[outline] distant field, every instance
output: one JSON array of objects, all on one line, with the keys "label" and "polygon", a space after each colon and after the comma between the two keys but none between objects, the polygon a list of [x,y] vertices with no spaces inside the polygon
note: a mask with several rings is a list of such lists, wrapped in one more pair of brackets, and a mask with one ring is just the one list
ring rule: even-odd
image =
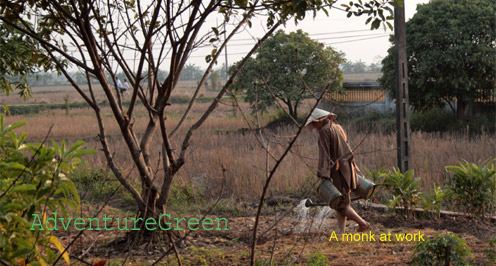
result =
[{"label": "distant field", "polygon": [[[83,99],[73,87],[69,85],[62,86],[41,86],[32,88],[32,97],[25,101],[21,98],[15,95],[6,96],[0,93],[0,104],[12,105],[23,104],[36,104],[41,103],[56,104],[60,104],[65,102],[64,98],[68,97],[68,101],[72,103],[79,102],[83,102]],[[173,93],[173,96],[183,97],[192,95],[197,86],[197,81],[180,81]],[[383,74],[379,73],[364,73],[360,74],[344,74],[344,82],[363,81],[375,81]],[[105,100],[105,95],[100,85],[93,84],[94,94],[98,102]],[[208,97],[216,96],[216,92],[206,90],[203,86],[199,94]],[[88,85],[81,85],[82,90],[89,95]]]},{"label": "distant field", "polygon": [[[84,100],[72,86],[66,85],[62,86],[48,86],[32,87],[32,97],[24,101],[14,93],[13,95],[7,96],[0,94],[0,104],[13,105],[17,104],[48,103],[48,104],[65,103],[64,98],[69,96],[69,102],[83,102]],[[191,96],[196,88],[197,86],[197,81],[180,81],[173,93],[172,96]],[[93,91],[98,102],[102,101],[106,99],[105,95],[100,85],[93,84]],[[199,95],[208,96],[213,96],[217,94],[211,91],[207,91],[203,86]],[[88,85],[80,85],[82,90],[89,95]]]}]

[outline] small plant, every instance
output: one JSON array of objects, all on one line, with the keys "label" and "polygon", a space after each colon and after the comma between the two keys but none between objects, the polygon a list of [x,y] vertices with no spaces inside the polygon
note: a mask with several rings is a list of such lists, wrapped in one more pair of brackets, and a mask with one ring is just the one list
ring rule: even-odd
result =
[{"label": "small plant", "polygon": [[494,163],[496,159],[492,159],[479,165],[467,162],[459,162],[459,164],[455,166],[445,166],[450,176],[447,183],[448,185],[448,193],[450,197],[459,208],[476,217],[476,218],[483,219],[486,214],[490,216],[495,213],[496,205],[496,171]]},{"label": "small plant", "polygon": [[487,250],[487,259],[488,263],[485,265],[496,265],[496,237],[493,237],[495,238],[489,240],[489,246]]},{"label": "small plant", "polygon": [[310,254],[307,258],[307,262],[303,265],[312,266],[327,266],[329,261],[327,257],[321,253],[316,253],[318,254]]},{"label": "small plant", "polygon": [[420,182],[420,178],[414,178],[414,171],[411,169],[403,173],[399,169],[393,168],[393,170],[383,174],[384,182],[380,184],[383,185],[393,194],[393,199],[390,200],[389,205],[390,208],[396,209],[397,206],[404,211],[407,217],[409,217],[414,207],[415,207],[421,196],[421,192],[417,188]]},{"label": "small plant", "polygon": [[464,240],[457,236],[456,234],[449,233],[443,235],[437,234],[431,239],[424,242],[419,242],[415,248],[412,257],[412,261],[410,265],[434,266],[435,265],[449,265],[458,266],[469,265],[469,264],[465,257],[474,257],[471,253]]},{"label": "small plant", "polygon": [[386,173],[383,166],[380,169],[376,171],[365,168],[366,173],[369,175],[373,183],[377,184],[383,179],[383,175]]},{"label": "small plant", "polygon": [[[371,181],[378,186],[380,185],[380,182],[382,182],[384,177],[383,176],[385,173],[384,167],[381,167],[380,169],[376,171],[367,169],[367,168],[364,169],[366,173],[370,176]],[[372,196],[379,199],[380,200],[384,198],[384,193],[378,193],[380,192],[376,189],[373,194]]]},{"label": "small plant", "polygon": [[446,194],[441,187],[434,184],[433,187],[433,193],[427,195],[422,198],[422,206],[424,210],[424,212],[435,212],[436,214],[436,218],[440,218],[440,215],[441,205],[444,201]]}]

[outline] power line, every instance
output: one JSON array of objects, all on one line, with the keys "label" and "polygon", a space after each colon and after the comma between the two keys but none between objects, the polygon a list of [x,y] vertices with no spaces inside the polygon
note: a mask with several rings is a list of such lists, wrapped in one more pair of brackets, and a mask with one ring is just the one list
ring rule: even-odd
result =
[{"label": "power line", "polygon": [[[380,34],[374,33],[376,34],[371,34],[353,35],[344,36],[332,37],[316,39],[313,39],[319,41],[328,40],[343,39],[360,37],[369,36],[376,36],[383,37],[391,35],[389,33],[383,34],[385,33],[378,33]],[[231,44],[227,46],[244,46],[253,45],[255,42],[251,43],[235,44]]]},{"label": "power line", "polygon": [[[388,36],[391,34],[387,33],[373,33],[371,34],[365,34],[355,35],[341,36],[322,38],[315,38],[314,40],[320,41],[321,40],[343,39],[347,38],[351,38],[367,36],[374,36],[379,35],[384,36]],[[343,31],[335,32],[321,33],[309,34],[309,36],[314,36],[331,35],[345,33],[359,32],[363,32],[367,31],[370,32],[370,30],[353,30],[349,31]],[[254,42],[246,43],[242,44],[228,44],[228,46],[240,46],[253,45],[255,41],[257,41],[250,38],[245,38],[247,39],[234,39],[230,40],[230,43],[232,42],[239,41],[254,41]],[[162,49],[162,44],[156,44],[156,45],[161,47],[152,48],[152,50],[158,50]],[[118,45],[125,48],[126,48],[130,50],[134,50],[138,48],[128,47],[124,45]],[[65,47],[70,48],[76,48],[76,46],[72,45],[68,45]]]},{"label": "power line", "polygon": [[[382,35],[384,36],[379,36],[364,38],[353,40],[344,41],[331,43],[325,43],[325,45],[330,45],[337,44],[348,43],[366,40],[373,39],[375,39],[384,37],[388,37],[390,35]],[[208,55],[191,55],[188,57],[193,58],[204,58]],[[229,53],[229,55],[244,55],[248,52],[239,52],[237,53]],[[140,58],[124,58],[124,60],[137,60]],[[235,45],[230,45],[233,46]]]},{"label": "power line", "polygon": [[389,35],[383,35],[385,36],[380,36],[365,38],[358,39],[354,40],[338,42],[330,43],[324,43],[327,45],[339,44],[343,43],[347,43],[359,41],[365,40],[374,39],[385,37],[389,37]]},{"label": "power line", "polygon": [[[332,32],[320,33],[316,33],[308,34],[309,36],[313,36],[330,35],[346,33],[362,32],[366,32],[366,31],[370,32],[372,30],[368,29],[363,29],[365,30],[358,30],[342,31]],[[251,38],[247,38],[243,39],[235,39],[231,40],[231,42],[242,41],[253,41],[253,39]]]}]

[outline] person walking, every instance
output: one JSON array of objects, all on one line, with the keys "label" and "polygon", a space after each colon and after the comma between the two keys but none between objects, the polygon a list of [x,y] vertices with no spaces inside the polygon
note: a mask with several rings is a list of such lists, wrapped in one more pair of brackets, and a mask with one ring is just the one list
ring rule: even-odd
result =
[{"label": "person walking", "polygon": [[124,83],[121,89],[121,93],[122,95],[126,95],[128,94],[128,90],[129,86],[127,81],[128,80],[124,79]]},{"label": "person walking", "polygon": [[370,224],[357,214],[351,206],[351,190],[357,189],[358,181],[357,173],[358,169],[355,163],[353,153],[348,143],[347,135],[343,128],[335,121],[338,115],[321,109],[315,108],[306,122],[304,127],[317,130],[319,135],[318,143],[319,153],[319,159],[317,176],[322,179],[331,179],[334,186],[341,192],[342,196],[341,202],[336,208],[339,233],[345,233],[346,219],[348,218],[354,221],[358,224],[358,232],[363,232],[369,230]]}]

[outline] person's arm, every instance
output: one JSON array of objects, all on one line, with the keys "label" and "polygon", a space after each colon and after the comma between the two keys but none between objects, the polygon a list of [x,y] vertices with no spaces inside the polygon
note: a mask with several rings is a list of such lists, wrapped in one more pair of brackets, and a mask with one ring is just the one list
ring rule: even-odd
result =
[{"label": "person's arm", "polygon": [[[331,156],[331,142],[329,128],[324,128],[319,131],[319,138],[318,142],[319,152],[319,162],[317,176],[323,178],[330,178],[331,176],[330,169],[330,165],[334,163]],[[333,166],[336,167],[338,166]]]},{"label": "person's arm", "polygon": [[342,161],[352,161],[354,157],[353,151],[349,145],[347,140],[347,136],[341,126],[336,126],[331,132],[333,143],[332,148],[333,146],[334,153],[336,156],[336,158],[342,158],[338,161],[344,162]]}]

